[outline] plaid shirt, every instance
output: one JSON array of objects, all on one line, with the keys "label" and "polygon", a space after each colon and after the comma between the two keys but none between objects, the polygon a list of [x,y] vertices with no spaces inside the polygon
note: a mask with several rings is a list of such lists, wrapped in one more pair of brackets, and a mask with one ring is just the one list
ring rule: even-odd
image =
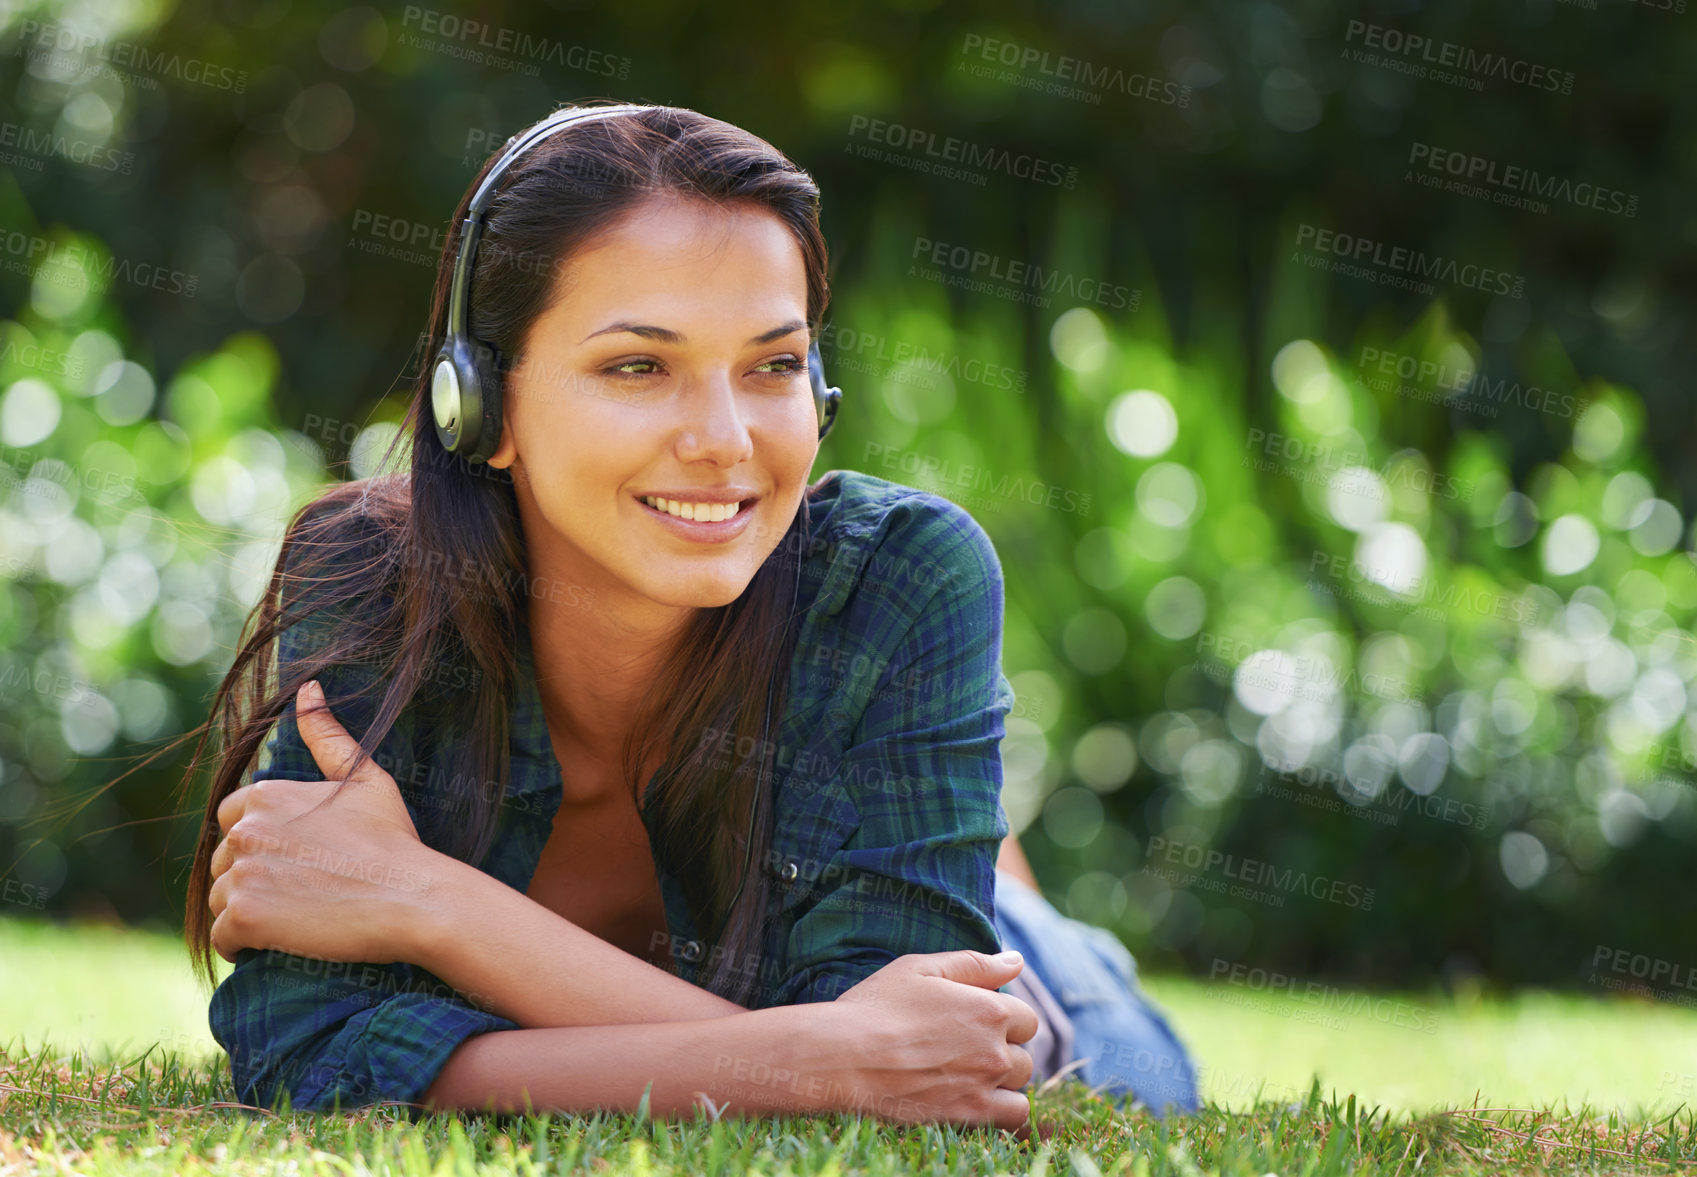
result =
[{"label": "plaid shirt", "polygon": [[[801,562],[800,624],[777,741],[773,841],[757,877],[770,888],[772,923],[762,953],[745,967],[759,976],[755,1008],[833,999],[901,955],[967,948],[996,953],[992,869],[1008,825],[1000,804],[1000,744],[1015,696],[1001,668],[1003,576],[990,538],[964,509],[940,497],[855,471],[831,471],[817,484],[810,551],[772,556]],[[212,996],[209,1020],[213,1035],[229,1055],[240,1100],[268,1107],[285,1091],[295,1109],[328,1110],[388,1101],[417,1102],[460,1042],[475,1034],[521,1027],[473,1003],[416,965],[331,962],[247,948]],[[526,892],[562,799],[562,772],[548,737],[527,640],[519,643],[509,782],[499,812],[495,841],[478,868]],[[428,782],[436,780],[426,736],[416,741],[407,709],[379,747],[376,761],[395,777],[425,843],[435,845]],[[297,732],[292,702],[267,742],[251,779],[320,780],[323,776]],[[679,972],[699,984],[704,946],[680,887],[657,860],[656,869]],[[319,676],[336,716],[357,739],[368,729],[378,698],[347,699],[361,680],[357,667],[336,666]],[[330,624],[319,614],[281,635],[278,661],[287,667],[313,639],[299,631]]]}]

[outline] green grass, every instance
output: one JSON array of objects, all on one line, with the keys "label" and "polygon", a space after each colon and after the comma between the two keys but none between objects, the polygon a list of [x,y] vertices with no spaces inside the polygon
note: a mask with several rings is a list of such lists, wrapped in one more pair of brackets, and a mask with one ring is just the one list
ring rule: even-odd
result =
[{"label": "green grass", "polygon": [[[1685,1008],[1641,998],[1578,997],[1531,990],[1506,998],[1403,995],[1405,1021],[1434,1027],[1430,1033],[1395,1023],[1395,1006],[1377,1006],[1382,994],[1344,996],[1372,1002],[1385,1016],[1333,1014],[1310,1002],[1268,999],[1266,1011],[1230,1003],[1234,999],[1262,995],[1176,978],[1145,978],[1145,988],[1165,1009],[1204,1070],[1204,1096],[1232,1107],[1241,1106],[1263,1076],[1271,1088],[1299,1098],[1317,1075],[1325,1086],[1401,1112],[1418,1113],[1470,1103],[1476,1094],[1497,1105],[1540,1106],[1567,1101],[1633,1117],[1664,1115],[1686,1102],[1697,1104],[1697,1017]],[[1305,1018],[1341,1020],[1337,1027]]]},{"label": "green grass", "polygon": [[543,1173],[826,1174],[871,1173],[1193,1174],[1682,1171],[1697,1167],[1697,1124],[1678,1098],[1697,1065],[1697,1021],[1684,1011],[1643,1001],[1526,994],[1511,1000],[1410,997],[1350,1013],[1357,995],[1336,995],[1344,1010],[1176,978],[1145,979],[1203,1065],[1208,1106],[1201,1115],[1162,1122],[1139,1112],[1118,1111],[1071,1079],[1033,1098],[1036,1135],[1024,1140],[1004,1131],[898,1126],[848,1115],[802,1120],[655,1122],[639,1116],[435,1117],[409,1124],[397,1109],[371,1108],[342,1116],[257,1114],[217,1105],[233,1101],[226,1067],[205,1026],[205,999],[190,977],[181,943],[167,936],[114,929],[73,928],[0,920],[0,1173]]}]

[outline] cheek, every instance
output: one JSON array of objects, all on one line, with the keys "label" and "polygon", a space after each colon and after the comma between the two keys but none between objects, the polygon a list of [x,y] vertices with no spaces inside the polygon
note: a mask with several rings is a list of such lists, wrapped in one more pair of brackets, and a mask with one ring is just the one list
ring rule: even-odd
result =
[{"label": "cheek", "polygon": [[611,491],[625,476],[622,471],[639,452],[646,432],[628,407],[581,395],[557,395],[550,399],[533,398],[516,406],[520,418],[514,422],[517,440],[533,485],[558,495],[569,494],[580,501],[600,488]]},{"label": "cheek", "polygon": [[534,434],[536,440],[551,442],[562,437],[570,437],[573,430],[615,428],[630,411],[628,400],[617,386],[605,383],[566,364],[539,357],[531,360],[508,385],[505,403],[507,413],[527,435]]},{"label": "cheek", "polygon": [[594,519],[617,506],[618,479],[612,472],[599,467],[593,454],[574,449],[569,451],[563,448],[543,452],[540,461],[533,460],[530,468],[534,494],[550,515],[566,526],[577,520],[577,530],[590,525]]},{"label": "cheek", "polygon": [[527,452],[524,466],[527,492],[537,512],[557,535],[568,538],[577,546],[595,546],[598,537],[616,532],[617,488],[619,483],[615,475],[601,466],[598,452],[562,443],[550,444],[545,440]]},{"label": "cheek", "polygon": [[782,420],[772,432],[768,440],[776,457],[774,464],[781,463],[788,466],[804,466],[810,463],[818,444],[818,414],[811,393],[786,405],[786,412]]}]

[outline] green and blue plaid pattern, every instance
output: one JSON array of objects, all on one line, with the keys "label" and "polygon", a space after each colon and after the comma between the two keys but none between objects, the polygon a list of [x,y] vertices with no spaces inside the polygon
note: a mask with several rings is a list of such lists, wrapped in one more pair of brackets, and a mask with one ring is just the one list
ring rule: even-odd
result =
[{"label": "green and blue plaid pattern", "polygon": [[[1001,807],[1000,744],[1015,696],[1001,668],[1003,576],[990,538],[967,512],[944,498],[859,472],[833,471],[820,481],[809,550],[772,555],[800,569],[800,627],[790,667],[788,704],[776,730],[775,810],[771,849],[759,865],[773,916],[763,953],[732,965],[757,975],[756,1007],[832,1000],[902,954],[970,948],[992,953],[1001,948],[994,920],[994,863],[1008,824]],[[228,1053],[241,1100],[268,1108],[285,1091],[296,1109],[322,1110],[420,1098],[458,1044],[474,1034],[521,1027],[475,1004],[420,967],[408,964],[347,964],[248,948],[211,997],[212,1034]],[[493,845],[478,867],[521,892],[527,889],[562,798],[561,769],[547,734],[527,639],[520,642],[509,777]],[[394,775],[424,841],[434,845],[430,782],[446,779],[408,709],[378,748],[377,762]],[[677,882],[655,863],[679,971],[697,984],[711,958]],[[252,779],[324,779],[298,733],[291,704],[266,745]],[[350,697],[372,679],[358,667],[334,667],[319,677],[332,709],[356,739],[367,730],[379,696]],[[319,613],[281,635],[278,661],[292,664],[332,619]]]}]

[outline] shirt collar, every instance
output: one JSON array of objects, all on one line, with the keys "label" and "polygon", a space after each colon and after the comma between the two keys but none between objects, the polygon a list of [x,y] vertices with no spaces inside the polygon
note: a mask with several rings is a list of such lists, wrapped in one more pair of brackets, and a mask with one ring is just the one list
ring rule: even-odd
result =
[{"label": "shirt collar", "polygon": [[[562,788],[536,681],[528,625],[521,619],[518,630],[514,692],[511,722],[511,761],[507,792],[509,796],[539,793]],[[530,771],[529,766],[535,764],[549,766],[544,770]]]},{"label": "shirt collar", "polygon": [[830,617],[840,612],[855,586],[888,516],[888,503],[870,487],[871,476],[852,470],[833,470],[820,478],[811,521],[814,539],[803,559],[803,584],[818,584],[818,591],[806,611],[809,616]]},{"label": "shirt collar", "polygon": [[[833,616],[840,611],[861,575],[862,569],[872,548],[869,529],[858,527],[840,527],[817,554],[810,554],[804,563],[823,564],[823,578],[808,613],[822,617]],[[820,575],[817,571],[810,578],[804,566],[803,583]]]}]

